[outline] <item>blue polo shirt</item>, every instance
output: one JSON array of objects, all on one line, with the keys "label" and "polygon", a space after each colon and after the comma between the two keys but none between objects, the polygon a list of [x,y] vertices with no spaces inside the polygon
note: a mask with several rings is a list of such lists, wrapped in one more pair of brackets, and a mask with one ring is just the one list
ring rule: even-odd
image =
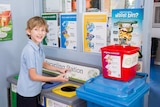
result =
[{"label": "blue polo shirt", "polygon": [[42,75],[42,65],[45,58],[45,55],[41,44],[39,44],[39,46],[36,44],[31,40],[29,40],[27,45],[24,48],[21,55],[21,63],[19,76],[17,84],[17,93],[21,95],[21,96],[28,97],[32,97],[38,95],[41,91],[42,82],[36,81],[31,80],[29,76],[29,69],[31,68],[35,68],[37,73],[37,74]]}]

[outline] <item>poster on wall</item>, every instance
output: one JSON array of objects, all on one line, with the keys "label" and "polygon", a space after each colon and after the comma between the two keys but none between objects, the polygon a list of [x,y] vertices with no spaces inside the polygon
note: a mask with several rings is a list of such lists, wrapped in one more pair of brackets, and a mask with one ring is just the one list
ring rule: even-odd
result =
[{"label": "poster on wall", "polygon": [[89,52],[100,53],[100,48],[107,45],[107,14],[105,13],[84,13],[83,16],[83,51],[85,52]]},{"label": "poster on wall", "polygon": [[142,32],[143,28],[142,30],[143,16],[143,9],[115,9],[113,10],[112,11],[112,20],[111,37],[111,44],[115,44],[126,45],[136,46],[141,47],[142,45]]},{"label": "poster on wall", "polygon": [[46,21],[47,22],[49,31],[46,35],[42,42],[43,46],[44,45],[55,47],[59,47],[58,39],[59,35],[59,31],[58,20],[58,14],[56,13],[43,13],[42,16]]},{"label": "poster on wall", "polygon": [[5,41],[12,40],[12,26],[11,13],[10,4],[0,4],[0,41]]},{"label": "poster on wall", "polygon": [[60,35],[61,33],[60,40],[60,47],[62,48],[74,50],[77,50],[77,17],[76,13],[61,13],[60,16]]}]

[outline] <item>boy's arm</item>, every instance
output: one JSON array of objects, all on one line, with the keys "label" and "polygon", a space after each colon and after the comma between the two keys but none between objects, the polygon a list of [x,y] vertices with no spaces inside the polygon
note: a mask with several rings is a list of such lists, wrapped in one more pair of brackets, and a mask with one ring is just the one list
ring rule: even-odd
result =
[{"label": "boy's arm", "polygon": [[49,70],[61,72],[62,73],[67,73],[65,72],[69,69],[64,69],[56,67],[55,67],[51,65],[46,62],[43,62],[43,68],[45,68]]}]

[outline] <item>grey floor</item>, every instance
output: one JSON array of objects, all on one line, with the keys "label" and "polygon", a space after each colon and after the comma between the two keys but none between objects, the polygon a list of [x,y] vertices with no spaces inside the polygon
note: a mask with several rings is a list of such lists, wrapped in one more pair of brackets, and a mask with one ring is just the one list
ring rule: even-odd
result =
[{"label": "grey floor", "polygon": [[160,65],[156,65],[152,64],[150,70],[150,87],[149,102],[149,107],[160,107]]}]

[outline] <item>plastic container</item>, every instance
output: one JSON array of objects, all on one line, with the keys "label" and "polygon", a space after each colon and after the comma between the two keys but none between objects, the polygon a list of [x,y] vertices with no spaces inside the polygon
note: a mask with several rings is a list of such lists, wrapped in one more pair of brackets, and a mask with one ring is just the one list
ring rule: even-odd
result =
[{"label": "plastic container", "polygon": [[[60,82],[46,82],[46,83],[42,85],[42,91],[46,89],[52,88],[62,83]],[[46,107],[46,96],[45,98],[42,94],[40,97],[40,107]]]},{"label": "plastic container", "polygon": [[[60,89],[64,90],[62,89],[66,87],[66,85],[66,84],[70,84],[71,86],[77,85],[80,86],[81,84],[74,82],[70,82],[70,81],[66,83],[64,83],[63,83],[52,88],[47,89],[43,90],[42,89],[41,95],[45,97],[46,99],[46,107],[86,107],[86,101],[85,101],[81,99],[76,96],[76,91],[69,90],[69,88],[67,89],[65,90],[67,91],[61,92]],[[68,98],[68,94],[72,94],[75,93],[75,95],[71,97],[69,96]],[[61,86],[65,86],[65,87],[61,87]],[[56,91],[56,92],[53,91],[57,90]],[[73,85],[71,85],[72,83]]]},{"label": "plastic container", "polygon": [[[11,107],[17,107],[17,86],[18,74],[15,74],[7,78],[8,82],[12,83],[11,84]],[[46,82],[46,83],[42,85],[42,90],[43,90],[54,87],[55,86],[61,84],[61,82]],[[41,98],[40,106],[42,107],[46,107],[46,103],[44,102],[46,102],[46,98],[44,96],[40,96]],[[45,75],[47,76],[46,73]]]},{"label": "plastic container", "polygon": [[106,78],[102,78],[104,77],[101,75],[94,78],[93,78],[89,80],[83,85],[76,89],[76,93],[78,97],[82,99],[87,101],[87,107],[143,107],[144,103],[144,98],[145,92],[146,94],[149,89],[149,87],[148,83],[146,83],[144,79],[140,78],[135,78],[130,81],[126,82],[114,80]]},{"label": "plastic container", "polygon": [[42,85],[42,89],[47,89],[53,87],[62,83],[63,82],[46,82],[46,83]]},{"label": "plastic container", "polygon": [[17,86],[18,74],[15,74],[7,78],[8,82],[10,82],[11,86],[10,92],[11,96],[11,107],[17,107]]},{"label": "plastic container", "polygon": [[136,70],[138,62],[138,55],[139,47],[127,46],[115,45],[111,45],[109,46],[108,46],[101,48],[102,58],[102,70],[104,78],[108,78],[116,80],[126,81],[126,82],[130,80],[135,77],[136,73]]},{"label": "plastic container", "polygon": [[146,73],[141,72],[137,72],[135,78],[140,78],[146,81],[148,76],[148,74]]}]

